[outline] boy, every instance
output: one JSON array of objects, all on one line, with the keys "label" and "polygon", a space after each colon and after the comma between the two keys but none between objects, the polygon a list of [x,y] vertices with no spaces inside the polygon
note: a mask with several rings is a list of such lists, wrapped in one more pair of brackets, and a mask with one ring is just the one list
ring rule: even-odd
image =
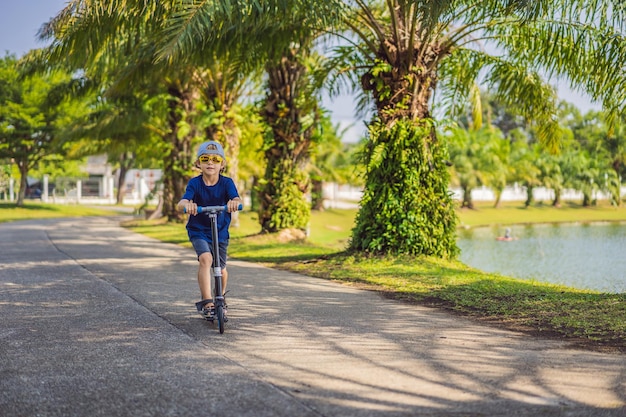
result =
[{"label": "boy", "polygon": [[198,282],[202,300],[196,303],[196,307],[199,313],[206,317],[210,315],[213,306],[211,284],[211,272],[213,259],[212,248],[212,237],[209,217],[202,214],[198,215],[197,207],[227,205],[228,211],[219,212],[217,218],[220,258],[220,262],[222,270],[222,292],[226,292],[228,276],[226,268],[227,251],[229,240],[229,228],[231,220],[231,213],[238,210],[238,206],[242,203],[233,180],[220,174],[225,170],[226,161],[223,148],[218,142],[209,141],[202,144],[197,153],[196,167],[201,170],[201,175],[191,179],[187,185],[185,193],[177,205],[178,209],[189,214],[189,218],[186,226],[189,238],[198,256],[199,265],[198,272]]}]

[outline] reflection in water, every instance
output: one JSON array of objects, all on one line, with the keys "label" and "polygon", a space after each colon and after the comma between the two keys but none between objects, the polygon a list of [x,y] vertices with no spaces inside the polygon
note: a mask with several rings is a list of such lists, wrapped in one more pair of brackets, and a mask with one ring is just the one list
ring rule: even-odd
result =
[{"label": "reflection in water", "polygon": [[529,226],[510,226],[512,236],[518,239],[507,241],[500,241],[495,238],[504,234],[504,227],[487,227],[459,231],[458,245],[461,249],[460,260],[470,266],[489,272],[496,272],[504,275],[566,285],[572,287],[610,292],[626,292],[626,224],[604,223],[588,224],[535,225]]}]

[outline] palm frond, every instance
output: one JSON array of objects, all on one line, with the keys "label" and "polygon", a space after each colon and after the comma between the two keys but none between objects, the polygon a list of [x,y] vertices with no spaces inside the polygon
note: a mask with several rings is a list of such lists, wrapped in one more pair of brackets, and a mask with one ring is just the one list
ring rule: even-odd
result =
[{"label": "palm frond", "polygon": [[157,41],[159,45],[158,58],[183,59],[205,56],[208,51],[217,56],[228,53],[232,56],[238,51],[253,61],[260,62],[271,57],[272,52],[277,56],[294,41],[315,37],[328,30],[329,26],[338,24],[344,4],[338,0],[319,2],[308,0],[293,1],[275,0],[252,2],[245,0],[219,1],[181,1],[168,19]]},{"label": "palm frond", "polygon": [[370,117],[373,106],[370,96],[365,93],[361,87],[361,77],[369,68],[371,59],[366,48],[361,49],[362,53],[355,53],[355,46],[340,45],[333,48],[333,54],[324,61],[324,68],[320,73],[323,75],[326,89],[330,97],[336,97],[343,94],[356,94],[355,112],[358,118],[363,118]]},{"label": "palm frond", "polygon": [[557,97],[555,89],[544,81],[541,75],[527,66],[514,61],[509,61],[504,59],[492,58],[489,63],[490,68],[485,80],[486,85],[496,98],[506,104],[517,108],[523,116],[537,124],[538,128],[538,134],[540,141],[550,149],[555,150],[560,139],[561,133],[557,117]]},{"label": "palm frond", "polygon": [[588,93],[594,101],[600,101],[611,114],[623,113],[626,102],[626,71],[623,63],[626,62],[625,7],[621,2],[595,0],[591,2],[574,1],[560,13],[555,13],[525,22],[505,20],[488,28],[500,47],[514,60],[528,63],[534,68],[543,72],[549,77],[567,80],[571,88]]},{"label": "palm frond", "polygon": [[453,117],[460,115],[465,108],[468,102],[471,90],[478,81],[481,73],[489,61],[489,57],[485,52],[467,48],[457,48],[452,51],[451,54],[441,61],[438,73],[439,81],[436,88],[434,105],[438,113]]}]

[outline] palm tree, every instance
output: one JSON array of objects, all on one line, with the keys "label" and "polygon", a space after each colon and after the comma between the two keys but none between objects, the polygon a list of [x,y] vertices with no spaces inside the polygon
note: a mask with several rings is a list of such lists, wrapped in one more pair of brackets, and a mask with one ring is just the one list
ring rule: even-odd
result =
[{"label": "palm tree", "polygon": [[258,11],[255,4],[231,4],[224,7],[218,2],[200,2],[190,0],[170,2],[173,9],[166,10],[164,15],[159,17],[164,21],[153,39],[157,50],[156,59],[160,62],[172,62],[197,69],[194,78],[198,84],[201,99],[209,114],[208,121],[203,130],[206,138],[218,141],[224,145],[228,161],[227,172],[239,184],[239,158],[241,131],[240,126],[242,109],[245,105],[244,99],[258,95],[263,58],[261,53],[257,52],[255,34],[246,25],[250,23],[243,18],[255,20],[248,13],[262,20],[266,19],[266,13]]},{"label": "palm tree", "polygon": [[607,172],[605,182],[609,182],[609,176],[613,185],[608,187],[615,204],[621,205],[621,197],[620,193],[621,183],[620,179],[626,177],[626,118],[622,116],[616,119],[614,124],[610,125],[604,113],[590,112],[583,118],[585,122],[582,128],[576,130],[579,140],[584,135],[587,141],[586,148],[594,157],[594,159],[605,161],[607,166],[602,169],[609,169],[613,172]]},{"label": "palm tree", "polygon": [[481,144],[472,139],[470,131],[460,128],[451,129],[450,135],[448,137],[450,158],[452,162],[452,183],[460,188],[462,193],[462,200],[461,207],[465,208],[474,209],[471,193],[480,183],[480,169],[476,166],[478,161],[477,155],[481,149]]},{"label": "palm tree", "polygon": [[511,163],[513,170],[513,180],[521,184],[526,190],[527,199],[524,204],[528,208],[534,201],[534,189],[541,185],[541,171],[536,162],[538,155],[542,152],[538,144],[530,145],[524,141],[517,141],[512,144],[511,155]]},{"label": "palm tree", "polygon": [[621,206],[621,182],[626,176],[626,118],[622,117],[615,129],[611,131],[604,143],[606,152],[610,160],[613,173],[606,176],[613,178],[611,187],[610,187],[614,202],[617,206]]},{"label": "palm tree", "polygon": [[585,151],[595,160],[604,162],[598,167],[602,171],[606,171],[606,175],[602,174],[601,182],[610,194],[614,204],[621,205],[621,180],[626,177],[626,120],[623,115],[614,119],[612,123],[604,112],[591,111],[582,116],[578,110],[565,107],[562,118],[564,123],[569,129],[572,141]]},{"label": "palm tree", "polygon": [[306,170],[314,127],[318,120],[317,100],[310,90],[311,84],[307,75],[306,61],[311,51],[310,38],[305,39],[292,47],[283,49],[280,59],[271,59],[266,66],[266,72],[268,76],[267,93],[260,113],[273,133],[267,136],[264,147],[267,164],[263,182],[259,192],[260,198],[259,220],[264,231],[273,232],[289,228],[307,229],[310,216],[310,206],[304,197],[309,190],[309,179]]},{"label": "palm tree", "polygon": [[243,73],[240,68],[236,65],[236,61],[230,61],[228,56],[220,58],[214,55],[212,60],[207,60],[198,76],[202,100],[209,109],[210,116],[209,121],[204,130],[206,138],[214,140],[224,144],[228,162],[228,174],[235,182],[239,184],[239,162],[240,140],[241,134],[237,117],[240,112],[239,103],[250,87],[247,74]]},{"label": "palm tree", "polygon": [[490,136],[492,139],[491,143],[492,147],[490,149],[492,153],[489,156],[489,165],[488,174],[486,180],[486,184],[492,188],[495,194],[494,208],[500,207],[503,192],[510,178],[512,171],[510,164],[510,142],[507,140],[500,134]]},{"label": "palm tree", "polygon": [[463,195],[461,207],[473,209],[474,205],[471,196],[471,190],[480,185],[492,187],[496,195],[496,207],[504,188],[508,175],[509,142],[504,139],[499,131],[492,126],[486,126],[477,130],[473,129],[468,130],[458,127],[453,128],[446,137],[449,143],[449,151],[452,164],[452,174],[453,182],[461,188]]},{"label": "palm tree", "polygon": [[319,87],[310,69],[314,55],[312,51],[314,42],[341,9],[342,3],[336,0],[321,2],[300,0],[288,2],[280,1],[249,2],[245,1],[183,2],[168,25],[161,50],[166,57],[196,56],[210,48],[221,57],[228,50],[231,58],[244,63],[250,72],[263,67],[266,79],[266,93],[260,112],[272,133],[265,137],[264,147],[266,162],[265,174],[258,187],[259,203],[259,221],[264,231],[273,232],[286,228],[306,228],[310,214],[310,208],[304,196],[309,191],[309,181],[305,171],[314,127],[318,118],[316,91]]},{"label": "palm tree", "polygon": [[446,153],[436,134],[431,112],[435,92],[439,111],[454,112],[463,106],[473,85],[481,78],[493,96],[505,104],[514,104],[523,115],[535,121],[541,142],[554,147],[559,137],[554,90],[540,77],[542,72],[569,80],[573,87],[583,89],[616,114],[622,104],[624,76],[620,66],[626,57],[623,33],[625,8],[611,1],[556,0],[529,2],[525,0],[406,1],[402,0],[376,1],[353,0],[354,12],[345,19],[356,45],[351,51],[352,62],[359,62],[360,66],[338,65],[337,72],[353,70],[353,82],[359,81],[364,92],[371,93],[376,111],[369,128],[370,142],[365,157],[367,174],[364,196],[352,238],[351,250],[378,253],[407,253],[454,257],[457,253],[455,234],[456,219],[447,186],[448,176],[444,162]]},{"label": "palm tree", "polygon": [[265,164],[263,148],[263,137],[266,130],[266,126],[261,119],[258,110],[254,104],[249,104],[243,108],[240,115],[241,119],[237,124],[241,126],[240,151],[238,160],[239,174],[240,182],[244,184],[244,189],[250,198],[250,205],[249,210],[258,211],[258,199],[255,191],[258,187],[259,178],[262,178],[265,170]]},{"label": "palm tree", "polygon": [[552,206],[557,208],[561,206],[561,195],[564,188],[564,178],[561,171],[561,167],[559,160],[560,155],[555,155],[543,153],[536,159],[536,164],[540,171],[539,182],[545,187],[552,190],[554,193],[554,197],[552,202]]}]

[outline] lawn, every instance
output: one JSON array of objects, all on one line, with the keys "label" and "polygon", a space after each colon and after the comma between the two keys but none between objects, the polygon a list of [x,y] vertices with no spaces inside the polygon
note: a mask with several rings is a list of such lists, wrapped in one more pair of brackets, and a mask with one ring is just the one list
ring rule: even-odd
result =
[{"label": "lawn", "polygon": [[117,215],[121,214],[115,207],[111,206],[93,207],[74,204],[68,205],[45,204],[35,201],[27,201],[23,206],[17,207],[14,203],[0,202],[0,223],[19,220],[46,218],[71,217],[90,216]]}]

